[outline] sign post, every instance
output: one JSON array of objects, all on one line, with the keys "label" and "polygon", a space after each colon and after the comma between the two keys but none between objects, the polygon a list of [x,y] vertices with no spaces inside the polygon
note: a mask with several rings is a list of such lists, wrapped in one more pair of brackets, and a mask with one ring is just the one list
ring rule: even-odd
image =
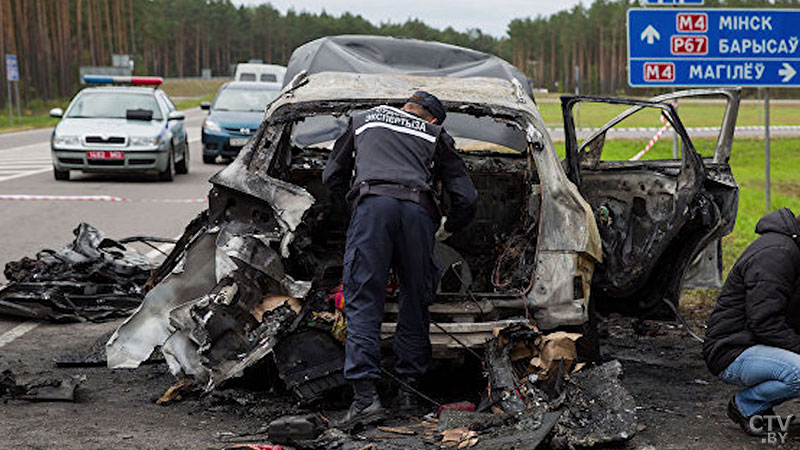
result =
[{"label": "sign post", "polygon": [[765,198],[767,211],[771,211],[771,194],[770,151],[770,133],[769,100],[769,89],[765,87],[764,106],[765,138]]},{"label": "sign post", "polygon": [[[635,8],[628,11],[628,63],[629,85],[633,87],[705,87],[728,86],[761,87],[800,87],[800,33],[797,26],[800,21],[800,9],[723,9]],[[771,210],[769,160],[769,93],[765,88],[765,194],[767,210]],[[688,4],[688,0],[647,0],[651,4]]]},{"label": "sign post", "polygon": [[[11,91],[11,82],[18,82],[19,78],[19,73],[16,55],[6,54],[5,59],[7,79],[7,96],[9,124],[13,125],[13,115]],[[17,89],[17,102],[19,103],[19,99],[18,88]],[[21,114],[20,116],[20,123],[21,121]],[[19,110],[19,105],[18,106],[18,112]]]}]

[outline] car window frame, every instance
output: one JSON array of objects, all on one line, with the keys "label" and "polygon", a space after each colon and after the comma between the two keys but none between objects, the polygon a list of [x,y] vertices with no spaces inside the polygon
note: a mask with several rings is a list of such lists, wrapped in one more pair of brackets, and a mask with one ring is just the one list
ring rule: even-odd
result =
[{"label": "car window frame", "polygon": [[[68,116],[74,108],[77,102],[84,96],[96,93],[107,93],[113,91],[107,90],[92,90],[84,89],[77,93],[68,106],[62,117],[66,119],[75,118]],[[168,114],[167,114],[157,95],[153,97],[156,99],[156,104],[159,108],[159,113],[161,114],[161,118],[153,118],[153,120],[166,120]],[[116,119],[112,117],[97,117],[91,119]],[[132,93],[135,95],[149,95],[146,93],[140,93]],[[119,90],[122,92],[131,93],[131,92],[124,90]]]}]

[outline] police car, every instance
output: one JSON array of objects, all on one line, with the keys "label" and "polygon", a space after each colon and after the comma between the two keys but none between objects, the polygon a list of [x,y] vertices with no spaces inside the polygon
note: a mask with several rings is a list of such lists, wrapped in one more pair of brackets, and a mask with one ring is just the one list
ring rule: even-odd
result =
[{"label": "police car", "polygon": [[168,96],[157,88],[164,80],[159,77],[119,77],[85,75],[84,83],[98,86],[84,88],[72,100],[66,111],[57,108],[50,110],[50,116],[62,119],[53,131],[51,142],[54,176],[56,180],[69,180],[71,169],[86,172],[120,172],[155,173],[161,181],[172,181],[173,173],[186,174],[189,168],[189,151],[187,134],[184,124],[184,114],[178,111]]}]

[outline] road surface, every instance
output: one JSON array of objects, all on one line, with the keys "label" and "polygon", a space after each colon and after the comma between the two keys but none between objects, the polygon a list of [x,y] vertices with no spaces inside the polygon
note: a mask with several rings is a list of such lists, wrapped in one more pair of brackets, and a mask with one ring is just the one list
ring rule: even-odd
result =
[{"label": "road surface", "polygon": [[[77,403],[30,403],[20,400],[0,401],[0,449],[98,449],[121,448],[174,449],[220,449],[233,442],[265,442],[264,427],[274,417],[294,412],[293,401],[276,401],[275,393],[257,389],[248,396],[231,395],[229,388],[198,400],[192,399],[161,407],[154,402],[175,380],[164,364],[145,365],[135,370],[110,370],[104,367],[56,368],[52,359],[64,354],[80,352],[122,322],[54,324],[0,317],[0,371],[11,369],[21,383],[43,378],[59,378],[81,374],[87,378],[78,391]],[[0,135],[0,264],[34,254],[43,248],[58,249],[72,240],[72,231],[81,221],[93,224],[113,239],[133,235],[177,237],[191,218],[207,206],[203,201],[209,189],[208,178],[223,167],[203,165],[200,155],[200,125],[204,114],[199,110],[187,111],[191,159],[190,175],[177,175],[174,182],[159,182],[153,177],[72,174],[74,180],[60,183],[53,179],[48,143],[51,130],[39,130]],[[714,380],[703,367],[699,346],[678,330],[646,336],[630,336],[630,323],[603,325],[604,355],[622,359],[626,374],[623,382],[637,400],[637,409],[644,426],[626,449],[702,449],[725,450],[760,448],[797,449],[797,432],[786,446],[761,445],[740,433],[724,416],[724,407],[733,389]],[[123,198],[129,201],[105,201],[87,200],[98,195]],[[69,200],[32,200],[41,196],[68,196]],[[621,133],[627,136],[645,135],[653,130],[646,129]],[[1,200],[13,196],[28,196],[29,200]],[[785,414],[797,406],[796,402],[779,410]],[[253,386],[265,389],[263,380]],[[699,330],[703,320],[692,323]]]},{"label": "road surface", "polygon": [[[0,135],[0,248],[0,264],[26,256],[33,256],[43,248],[59,249],[72,240],[72,231],[80,222],[86,222],[98,228],[111,238],[139,235],[174,237],[182,233],[183,228],[206,204],[198,201],[206,198],[210,185],[206,180],[223,166],[203,164],[201,156],[200,129],[205,113],[198,108],[186,111],[186,124],[189,135],[191,157],[189,175],[175,175],[174,182],[158,182],[155,175],[115,175],[71,173],[71,181],[57,181],[53,178],[49,144],[52,128]],[[99,196],[123,198],[130,201],[104,201],[90,200]],[[62,200],[36,200],[48,196],[62,196]],[[7,200],[21,195],[26,200]],[[0,283],[6,279],[0,276]]]}]

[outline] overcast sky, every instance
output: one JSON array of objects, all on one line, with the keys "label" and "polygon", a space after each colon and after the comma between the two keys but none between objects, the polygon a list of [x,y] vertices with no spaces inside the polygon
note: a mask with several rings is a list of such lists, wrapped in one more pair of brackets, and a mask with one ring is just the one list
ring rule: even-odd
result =
[{"label": "overcast sky", "polygon": [[442,29],[450,26],[459,31],[465,31],[472,28],[479,28],[485,33],[498,37],[505,36],[508,24],[512,18],[533,17],[540,15],[548,15],[563,9],[567,9],[581,2],[580,0],[432,0],[272,0],[232,0],[236,4],[255,5],[265,3],[270,3],[284,14],[290,7],[298,12],[305,11],[317,13],[324,9],[327,13],[338,16],[345,12],[359,15],[376,24],[383,22],[401,23],[407,20],[416,18],[433,27]]}]

